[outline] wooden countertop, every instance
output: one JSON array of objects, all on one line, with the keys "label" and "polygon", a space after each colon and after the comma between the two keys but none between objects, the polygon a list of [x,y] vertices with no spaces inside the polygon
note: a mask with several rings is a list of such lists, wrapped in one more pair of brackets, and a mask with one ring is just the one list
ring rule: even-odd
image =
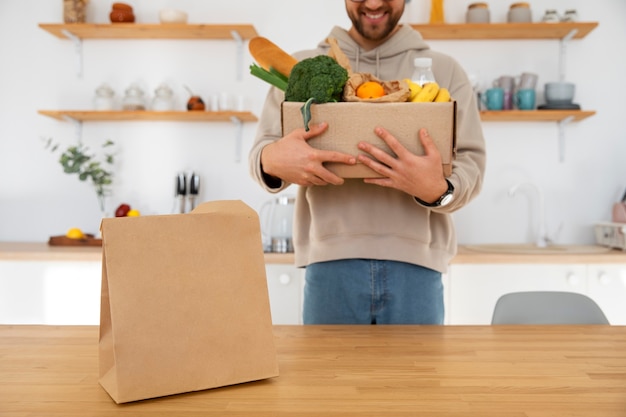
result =
[{"label": "wooden countertop", "polygon": [[274,326],[280,374],[275,378],[209,390],[117,405],[98,383],[98,326],[0,326],[0,414],[14,417],[79,416],[105,417],[118,416],[255,416],[395,416],[521,417],[578,416],[624,417],[626,413],[626,327],[612,326]]},{"label": "wooden countertop", "polygon": [[[535,263],[561,264],[566,263],[574,264],[581,263],[621,263],[626,264],[626,252],[619,250],[609,250],[605,253],[585,254],[572,253],[550,254],[521,254],[478,252],[469,250],[464,246],[459,246],[458,253],[452,260],[451,264]],[[50,246],[46,243],[40,242],[0,242],[0,260],[25,261],[101,261],[101,247],[68,247]],[[294,254],[265,253],[265,260],[267,264],[294,264]]]}]

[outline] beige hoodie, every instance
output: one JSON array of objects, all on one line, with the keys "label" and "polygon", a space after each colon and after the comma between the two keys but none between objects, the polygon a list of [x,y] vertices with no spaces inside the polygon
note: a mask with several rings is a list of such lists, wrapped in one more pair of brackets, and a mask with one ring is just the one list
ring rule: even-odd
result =
[{"label": "beige hoodie", "polygon": [[[419,205],[412,196],[393,189],[365,184],[361,179],[347,179],[342,186],[321,186],[299,187],[295,207],[294,239],[296,266],[305,266],[311,263],[340,259],[359,258],[401,261],[427,267],[445,273],[449,262],[456,252],[456,238],[451,213],[467,204],[479,193],[484,175],[485,159],[485,148],[478,110],[471,84],[461,66],[450,57],[430,50],[419,33],[408,26],[403,26],[385,43],[370,51],[363,51],[343,28],[334,27],[329,36],[337,39],[340,46],[349,59],[353,70],[357,72],[369,72],[384,80],[396,80],[412,77],[414,57],[433,57],[433,74],[440,85],[449,89],[452,96],[457,102],[457,155],[449,180],[455,188],[453,202],[444,207],[431,209]],[[272,188],[265,183],[260,166],[260,155],[263,147],[281,137],[280,104],[284,97],[283,92],[275,88],[270,88],[260,120],[255,142],[249,154],[250,173],[268,192],[277,193],[292,184],[283,182],[279,188]],[[304,51],[294,55],[299,59],[328,53],[329,46],[324,40],[315,50]]]}]

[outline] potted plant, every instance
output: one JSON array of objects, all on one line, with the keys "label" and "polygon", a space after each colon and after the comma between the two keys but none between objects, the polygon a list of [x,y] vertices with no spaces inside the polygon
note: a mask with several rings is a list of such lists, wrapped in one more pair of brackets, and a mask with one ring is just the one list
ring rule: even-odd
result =
[{"label": "potted plant", "polygon": [[[88,147],[81,142],[76,145],[72,145],[60,153],[59,161],[65,173],[70,174],[77,174],[79,181],[89,181],[95,189],[101,211],[104,215],[106,211],[106,197],[111,195],[111,187],[113,180],[113,172],[114,154],[110,148],[115,144],[110,140],[106,140],[101,146],[103,151],[102,155],[98,156],[92,153]],[[52,139],[47,139],[45,147],[54,153],[59,149],[59,144],[53,143]]]}]

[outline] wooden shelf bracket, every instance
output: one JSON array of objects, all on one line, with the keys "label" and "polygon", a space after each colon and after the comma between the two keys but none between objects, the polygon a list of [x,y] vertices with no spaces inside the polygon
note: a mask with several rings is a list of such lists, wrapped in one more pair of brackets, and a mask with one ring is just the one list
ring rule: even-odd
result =
[{"label": "wooden shelf bracket", "polygon": [[574,116],[570,116],[558,122],[559,154],[559,161],[564,163],[565,157],[565,126],[574,120]]},{"label": "wooden shelf bracket", "polygon": [[82,141],[82,131],[83,123],[82,121],[67,115],[62,115],[63,119],[73,124],[75,129],[75,138],[77,143],[81,143]]},{"label": "wooden shelf bracket", "polygon": [[231,30],[231,34],[236,43],[237,65],[237,81],[241,81],[243,78],[243,54],[244,50],[243,39],[239,32],[235,30]]},{"label": "wooden shelf bracket", "polygon": [[578,29],[573,29],[560,40],[560,48],[559,71],[559,77],[560,81],[565,81],[565,77],[566,71],[565,72],[566,60],[566,49],[567,45],[574,37],[578,33]]},{"label": "wooden shelf bracket", "polygon": [[68,30],[66,29],[62,29],[62,33],[69,39],[74,43],[75,52],[76,56],[76,71],[77,77],[82,78],[83,72],[83,56],[82,39],[77,36]]}]

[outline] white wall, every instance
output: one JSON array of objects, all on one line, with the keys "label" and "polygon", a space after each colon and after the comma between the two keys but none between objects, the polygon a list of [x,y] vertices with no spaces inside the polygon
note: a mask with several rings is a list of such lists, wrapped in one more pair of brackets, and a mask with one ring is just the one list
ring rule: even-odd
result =
[{"label": "white wall", "polygon": [[[84,76],[76,77],[73,43],[55,38],[37,27],[38,23],[54,23],[62,20],[62,0],[0,1],[0,241],[43,241],[74,226],[95,232],[101,215],[92,188],[63,173],[55,157],[44,149],[42,138],[50,137],[66,145],[76,141],[73,124],[37,115],[37,109],[90,109],[94,91],[103,81],[112,85],[119,98],[130,83],[138,82],[151,94],[163,80],[175,88],[181,110],[186,98],[184,83],[204,97],[222,91],[245,95],[250,109],[259,116],[266,89],[265,84],[247,74],[252,59],[245,48],[243,81],[236,80],[235,42],[210,40],[132,40],[122,41],[90,40],[84,41]],[[539,19],[545,9],[577,9],[582,21],[599,21],[599,27],[581,41],[572,41],[567,48],[566,61],[567,79],[577,84],[576,102],[599,113],[595,116],[565,128],[565,162],[559,162],[557,123],[484,123],[489,162],[482,195],[456,215],[460,243],[529,241],[529,217],[536,214],[525,196],[507,197],[506,190],[519,181],[532,181],[545,192],[547,224],[552,233],[562,224],[557,240],[563,243],[593,243],[592,223],[609,219],[611,206],[626,185],[626,140],[623,127],[626,63],[624,55],[626,5],[624,1],[543,0],[531,2],[535,19]],[[107,137],[115,141],[119,152],[114,193],[110,202],[112,208],[125,201],[147,214],[170,213],[172,208],[174,174],[180,170],[196,170],[203,178],[201,200],[241,199],[258,210],[269,196],[248,177],[247,156],[257,124],[245,124],[242,161],[235,162],[235,128],[229,123],[196,123],[145,122],[87,123],[83,125],[83,141],[95,149]],[[158,10],[168,5],[189,11],[190,23],[252,23],[258,32],[289,51],[313,47],[326,36],[333,25],[349,26],[341,0],[294,1],[290,0],[209,2],[198,0],[132,0],[139,23],[157,22]],[[531,71],[540,74],[540,84],[558,79],[559,41],[515,41],[429,41],[432,47],[454,55],[470,73],[479,76],[484,87],[499,75]],[[430,0],[411,0],[404,20],[415,24],[427,22]],[[447,22],[462,22],[469,0],[445,0]],[[88,19],[93,22],[108,22],[109,1],[91,0]],[[503,22],[509,2],[491,2],[492,22]]]}]

